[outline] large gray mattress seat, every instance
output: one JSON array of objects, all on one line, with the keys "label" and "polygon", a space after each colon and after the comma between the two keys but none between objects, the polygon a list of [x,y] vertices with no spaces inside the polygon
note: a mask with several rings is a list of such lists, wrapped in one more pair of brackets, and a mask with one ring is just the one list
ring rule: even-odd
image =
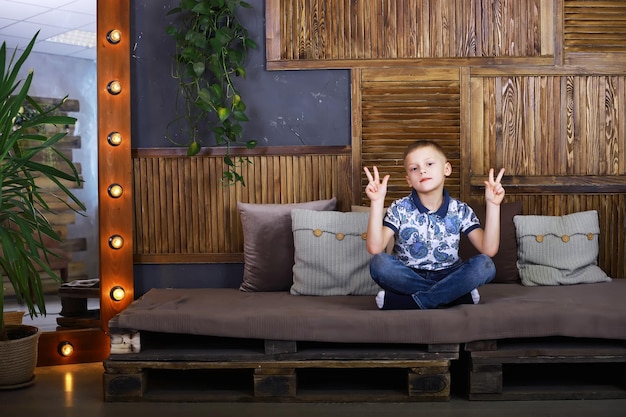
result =
[{"label": "large gray mattress seat", "polygon": [[152,289],[114,318],[109,325],[114,328],[165,333],[276,340],[352,343],[402,343],[425,344],[461,343],[482,340],[558,336],[626,340],[626,279],[615,279],[607,283],[556,286],[526,287],[520,284],[490,284],[480,288],[481,300],[480,305],[462,305],[444,309],[389,311],[378,310],[372,296],[298,296],[283,292],[243,292],[236,289],[213,288],[191,289]]}]

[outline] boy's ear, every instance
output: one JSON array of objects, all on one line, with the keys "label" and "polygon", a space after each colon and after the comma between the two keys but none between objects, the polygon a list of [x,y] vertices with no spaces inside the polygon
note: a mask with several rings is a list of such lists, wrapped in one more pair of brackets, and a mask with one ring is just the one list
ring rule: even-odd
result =
[{"label": "boy's ear", "polygon": [[446,161],[444,170],[444,174],[447,178],[447,176],[451,175],[452,171],[452,167],[450,163]]}]

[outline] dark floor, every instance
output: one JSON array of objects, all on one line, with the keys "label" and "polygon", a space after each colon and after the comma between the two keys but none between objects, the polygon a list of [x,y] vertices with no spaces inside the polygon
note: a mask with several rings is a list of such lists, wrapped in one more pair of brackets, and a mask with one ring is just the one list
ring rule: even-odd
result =
[{"label": "dark floor", "polygon": [[122,417],[197,416],[219,417],[226,416],[297,416],[301,417],[314,416],[356,416],[360,417],[405,416],[434,416],[495,417],[546,416],[626,417],[626,400],[595,400],[545,401],[489,402],[471,401],[455,397],[450,402],[436,403],[385,403],[331,404],[325,403],[311,404],[275,403],[105,403],[102,399],[102,382],[103,368],[101,363],[36,368],[36,382],[30,387],[8,391],[0,391],[0,417],[35,416],[85,416],[89,417],[108,416]]}]

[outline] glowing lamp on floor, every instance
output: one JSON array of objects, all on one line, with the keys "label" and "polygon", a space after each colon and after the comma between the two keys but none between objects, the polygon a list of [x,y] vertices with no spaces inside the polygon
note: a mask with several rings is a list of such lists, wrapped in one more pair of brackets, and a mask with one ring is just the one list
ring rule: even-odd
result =
[{"label": "glowing lamp on floor", "polygon": [[58,346],[58,352],[61,356],[66,357],[71,357],[74,352],[74,346],[68,341],[62,341]]}]

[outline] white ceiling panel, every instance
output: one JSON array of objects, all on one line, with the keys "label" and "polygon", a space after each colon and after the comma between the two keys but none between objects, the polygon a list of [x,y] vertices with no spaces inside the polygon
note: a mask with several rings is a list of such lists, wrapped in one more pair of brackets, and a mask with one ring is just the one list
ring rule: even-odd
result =
[{"label": "white ceiling panel", "polygon": [[40,34],[33,50],[37,52],[70,56],[78,58],[96,60],[96,51],[94,46],[90,48],[45,41],[50,37],[74,30],[92,32],[95,38],[96,26],[96,6],[97,0],[0,0],[0,42],[6,42],[8,49],[24,48],[39,29]]},{"label": "white ceiling panel", "polygon": [[[22,3],[18,1],[0,0],[0,7],[2,18],[10,19],[18,21],[27,19],[47,11],[50,8],[43,6],[38,6],[30,4]],[[39,4],[46,4],[45,0],[41,0]]]},{"label": "white ceiling panel", "polygon": [[25,39],[27,44],[31,39],[38,30],[39,31],[38,40],[43,40],[53,36],[57,35],[66,31],[64,28],[56,27],[45,25],[22,21],[0,29],[0,36],[4,35]]},{"label": "white ceiling panel", "polygon": [[56,26],[66,28],[73,28],[90,24],[92,23],[95,31],[96,23],[95,16],[83,13],[79,13],[65,10],[54,9],[30,18],[27,20],[30,22],[46,25]]}]

